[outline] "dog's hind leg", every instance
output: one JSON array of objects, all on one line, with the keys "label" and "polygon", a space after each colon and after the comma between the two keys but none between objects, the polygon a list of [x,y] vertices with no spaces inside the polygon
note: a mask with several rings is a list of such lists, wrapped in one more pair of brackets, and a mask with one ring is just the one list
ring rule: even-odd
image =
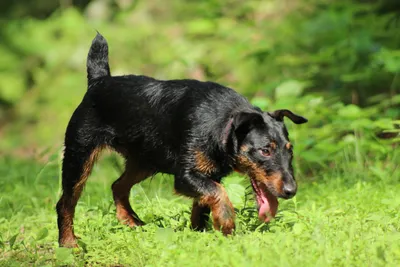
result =
[{"label": "dog's hind leg", "polygon": [[71,145],[65,147],[62,171],[62,187],[63,193],[57,204],[58,223],[59,233],[59,245],[65,247],[77,247],[76,239],[73,228],[73,219],[77,203],[88,177],[90,174],[93,166],[100,151],[102,150],[103,146],[99,146],[75,147]]},{"label": "dog's hind leg", "polygon": [[150,176],[152,172],[141,170],[143,169],[138,168],[136,164],[129,157],[126,164],[126,168],[123,174],[113,183],[112,188],[114,200],[116,208],[116,214],[118,219],[121,223],[126,224],[131,227],[137,226],[144,225],[144,223],[133,210],[129,202],[129,196],[132,186],[140,182]]},{"label": "dog's hind leg", "polygon": [[59,245],[65,247],[77,247],[76,238],[74,234],[73,221],[76,206],[86,182],[99,153],[106,145],[107,133],[103,133],[99,131],[98,123],[95,112],[86,105],[80,105],[74,113],[68,125],[65,137],[65,147],[62,168],[62,195],[56,206],[58,218],[59,240]]}]

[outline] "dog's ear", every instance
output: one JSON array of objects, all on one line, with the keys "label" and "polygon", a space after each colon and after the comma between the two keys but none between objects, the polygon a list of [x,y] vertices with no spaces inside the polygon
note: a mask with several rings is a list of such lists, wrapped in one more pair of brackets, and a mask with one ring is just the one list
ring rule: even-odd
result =
[{"label": "dog's ear", "polygon": [[285,116],[292,120],[294,123],[298,124],[302,124],[307,122],[309,121],[305,118],[301,116],[295,114],[289,110],[285,109],[281,109],[283,110],[277,110],[272,112],[268,112],[269,115],[274,118],[278,121],[283,121],[283,117],[285,117]]},{"label": "dog's ear", "polygon": [[253,129],[259,127],[264,127],[265,125],[264,118],[263,120],[262,114],[255,112],[240,112],[234,115],[232,124],[234,131],[234,132],[239,142],[244,139],[245,136]]}]

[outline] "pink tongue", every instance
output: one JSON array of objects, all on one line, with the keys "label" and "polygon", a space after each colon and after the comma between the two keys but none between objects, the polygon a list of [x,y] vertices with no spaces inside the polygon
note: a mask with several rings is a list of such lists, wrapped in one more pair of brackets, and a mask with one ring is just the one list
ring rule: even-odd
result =
[{"label": "pink tongue", "polygon": [[259,219],[265,222],[269,222],[271,219],[275,217],[277,210],[278,206],[278,202],[277,198],[267,191],[262,191],[257,194],[257,200],[259,207]]}]

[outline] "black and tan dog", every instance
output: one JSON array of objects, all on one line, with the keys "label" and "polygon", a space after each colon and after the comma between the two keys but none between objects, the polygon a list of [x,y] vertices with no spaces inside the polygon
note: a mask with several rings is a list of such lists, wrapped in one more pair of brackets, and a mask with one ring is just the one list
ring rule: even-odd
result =
[{"label": "black and tan dog", "polygon": [[243,97],[231,89],[212,82],[202,82],[195,80],[175,80],[163,81],[144,76],[131,75],[111,77],[108,63],[108,46],[106,41],[99,33],[92,42],[87,61],[88,90],[82,101],[73,114],[66,131],[64,159],[62,169],[62,185],[63,193],[57,205],[59,236],[59,246],[72,247],[78,246],[73,230],[73,220],[75,207],[98,155],[105,148],[109,148],[120,153],[126,160],[125,172],[113,183],[112,188],[118,220],[132,227],[143,224],[129,203],[129,194],[132,186],[157,173],[165,173],[175,175],[175,192],[193,198],[191,221],[193,229],[203,230],[212,211],[213,226],[225,234],[231,234],[235,227],[233,206],[220,182],[223,177],[235,170],[249,176],[257,199],[260,220],[267,221],[276,214],[278,204],[277,197],[289,198],[295,195],[297,188],[291,163],[293,154],[287,131],[283,121],[284,115],[297,124],[306,123],[306,119],[287,110],[279,110],[272,112],[263,112],[258,108],[253,106]]}]

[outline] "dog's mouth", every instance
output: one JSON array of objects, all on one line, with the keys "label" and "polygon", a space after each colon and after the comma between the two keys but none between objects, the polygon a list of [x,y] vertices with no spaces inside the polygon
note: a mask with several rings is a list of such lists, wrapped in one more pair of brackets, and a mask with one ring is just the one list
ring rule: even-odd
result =
[{"label": "dog's mouth", "polygon": [[272,194],[268,189],[265,184],[262,183],[258,181],[253,178],[251,178],[251,182],[253,189],[255,193],[259,211],[259,219],[265,222],[269,222],[272,218],[274,218],[277,212],[278,206],[278,202],[277,197]]}]

